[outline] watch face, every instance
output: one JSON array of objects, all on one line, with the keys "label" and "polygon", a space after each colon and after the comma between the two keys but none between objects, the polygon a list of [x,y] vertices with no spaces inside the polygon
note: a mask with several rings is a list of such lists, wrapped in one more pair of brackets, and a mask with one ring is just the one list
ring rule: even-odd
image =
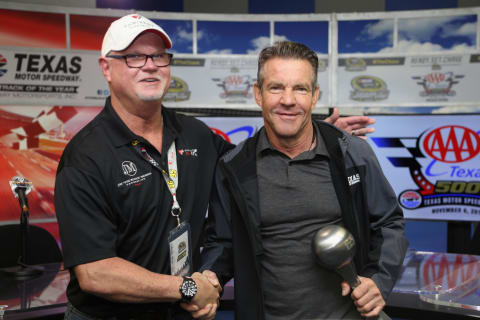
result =
[{"label": "watch face", "polygon": [[181,287],[181,292],[184,297],[185,298],[190,299],[194,297],[197,292],[197,286],[195,282],[191,279],[185,279]]}]

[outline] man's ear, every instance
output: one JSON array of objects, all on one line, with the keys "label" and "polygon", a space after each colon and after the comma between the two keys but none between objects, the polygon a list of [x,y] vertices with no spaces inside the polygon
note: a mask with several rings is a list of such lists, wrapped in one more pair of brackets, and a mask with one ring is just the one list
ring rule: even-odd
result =
[{"label": "man's ear", "polygon": [[110,65],[106,58],[105,57],[101,57],[98,59],[99,65],[104,76],[108,83],[111,79],[110,69]]},{"label": "man's ear", "polygon": [[319,84],[318,86],[317,84],[313,93],[313,107],[315,107],[318,101],[320,90]]},{"label": "man's ear", "polygon": [[253,87],[255,100],[256,100],[257,105],[261,107],[262,105],[262,93],[260,87],[259,87],[257,82],[255,82]]}]

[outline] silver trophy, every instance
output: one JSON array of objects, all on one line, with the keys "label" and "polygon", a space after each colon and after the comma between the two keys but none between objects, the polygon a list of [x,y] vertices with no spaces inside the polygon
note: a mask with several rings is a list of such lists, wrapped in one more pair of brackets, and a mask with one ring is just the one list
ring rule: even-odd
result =
[{"label": "silver trophy", "polygon": [[[1,273],[23,280],[40,275],[46,269],[42,266],[27,265],[27,247],[29,236],[29,209],[27,195],[32,189],[33,185],[30,181],[23,177],[19,176],[14,176],[11,181],[9,181],[10,186],[15,198],[18,198],[21,210],[20,216],[19,235],[18,239],[19,243],[18,248],[19,249],[17,262],[16,266],[1,268],[0,273]],[[22,303],[22,309],[23,307],[23,301]]]},{"label": "silver trophy", "polygon": [[9,181],[10,186],[15,198],[18,198],[22,212],[27,212],[28,214],[28,200],[26,196],[31,190],[33,186],[32,182],[31,182],[25,178],[20,176],[14,176],[11,181]]},{"label": "silver trophy", "polygon": [[[312,240],[312,250],[315,255],[317,263],[323,267],[337,272],[350,286],[353,289],[360,285],[360,281],[357,274],[355,267],[352,261],[355,255],[355,240],[350,232],[341,226],[335,225],[329,225],[317,231]],[[391,319],[382,311],[376,319]]]}]

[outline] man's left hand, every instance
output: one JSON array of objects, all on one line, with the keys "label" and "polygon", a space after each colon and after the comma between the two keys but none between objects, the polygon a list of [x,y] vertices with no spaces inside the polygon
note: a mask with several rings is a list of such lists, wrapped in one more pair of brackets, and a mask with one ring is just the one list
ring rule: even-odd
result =
[{"label": "man's left hand", "polygon": [[[363,317],[371,317],[378,316],[380,312],[386,304],[386,303],[381,294],[380,291],[373,280],[369,278],[359,276],[361,284],[353,290],[351,296],[357,308],[357,310],[361,315]],[[350,288],[346,282],[342,282],[342,295],[345,296],[350,292]]]}]

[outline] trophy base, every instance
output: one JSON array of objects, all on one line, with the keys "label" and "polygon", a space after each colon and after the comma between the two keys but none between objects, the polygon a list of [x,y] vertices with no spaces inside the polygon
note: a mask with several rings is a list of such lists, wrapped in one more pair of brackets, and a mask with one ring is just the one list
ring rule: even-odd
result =
[{"label": "trophy base", "polygon": [[0,269],[0,273],[7,276],[15,278],[21,280],[36,277],[40,275],[45,271],[44,267],[40,266],[19,265],[11,267],[1,268]]}]

